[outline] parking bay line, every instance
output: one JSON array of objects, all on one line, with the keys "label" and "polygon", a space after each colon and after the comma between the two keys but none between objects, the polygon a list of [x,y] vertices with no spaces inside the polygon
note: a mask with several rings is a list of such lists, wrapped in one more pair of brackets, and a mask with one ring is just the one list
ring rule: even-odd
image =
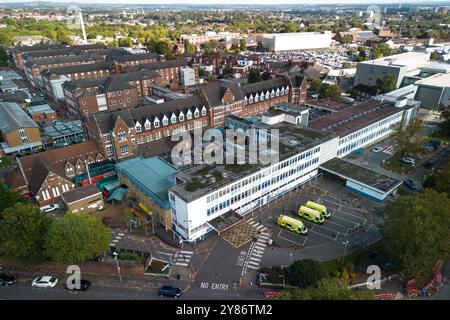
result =
[{"label": "parking bay line", "polygon": [[350,220],[348,220],[344,218],[338,216],[334,214],[333,217],[334,217],[338,219],[346,221],[353,224],[355,227],[357,224],[357,223]]},{"label": "parking bay line", "polygon": [[322,236],[333,240],[336,241],[339,235],[339,233],[338,231],[335,238],[329,236],[313,230],[311,229],[309,229],[308,232],[311,232]]},{"label": "parking bay line", "polygon": [[335,211],[342,214],[351,216],[360,220],[363,220],[364,222],[368,219],[352,214],[345,211],[339,210],[337,211]]},{"label": "parking bay line", "polygon": [[281,236],[281,233],[285,230],[281,229],[280,230],[280,231],[277,236],[282,239],[288,241],[297,245],[304,246],[305,246],[306,242],[308,238],[309,237],[304,236],[304,240],[303,243],[299,243]]}]

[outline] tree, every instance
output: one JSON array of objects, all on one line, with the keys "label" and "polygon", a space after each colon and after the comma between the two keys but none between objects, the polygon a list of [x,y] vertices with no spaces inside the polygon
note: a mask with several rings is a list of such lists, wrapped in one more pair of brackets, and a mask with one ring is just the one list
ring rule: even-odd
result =
[{"label": "tree", "polygon": [[8,64],[8,56],[4,48],[5,47],[0,46],[0,67],[6,67]]},{"label": "tree", "polygon": [[404,117],[397,127],[394,133],[393,137],[393,141],[397,147],[398,154],[401,159],[406,156],[417,152],[421,150],[424,141],[423,130],[420,120],[416,119],[410,124],[406,123],[407,120]]},{"label": "tree", "polygon": [[249,72],[248,77],[248,82],[249,84],[254,83],[261,81],[261,76],[259,71],[255,69],[251,69]]},{"label": "tree", "polygon": [[319,281],[316,286],[304,289],[290,290],[283,292],[282,298],[286,300],[372,300],[374,293],[370,290],[355,291],[347,288],[345,284],[338,279],[334,278],[327,278]]},{"label": "tree", "polygon": [[128,230],[131,232],[131,220],[133,215],[131,210],[129,209],[125,209],[122,213],[121,217],[122,223],[123,221],[126,225]]},{"label": "tree", "polygon": [[187,38],[184,42],[184,52],[187,54],[189,54],[195,51],[194,48],[194,46],[190,44],[189,40]]},{"label": "tree", "polygon": [[315,92],[318,93],[322,85],[322,81],[319,79],[313,79],[310,83],[310,89]]},{"label": "tree", "polygon": [[118,46],[121,47],[131,47],[133,46],[133,42],[132,42],[131,38],[127,37],[123,38],[118,39]]},{"label": "tree", "polygon": [[382,228],[383,241],[386,252],[395,264],[405,273],[409,276],[422,279],[430,275],[433,268],[439,259],[447,259],[449,254],[450,234],[448,231],[450,227],[450,200],[445,193],[439,193],[433,190],[427,189],[424,192],[413,195],[402,196],[396,201],[387,205],[385,212],[385,222]]},{"label": "tree", "polygon": [[441,113],[440,117],[445,120],[439,124],[439,134],[440,134],[446,137],[450,137],[450,109],[446,108],[441,112]]},{"label": "tree", "polygon": [[41,212],[38,206],[31,204],[17,203],[13,206],[3,210],[2,218],[0,221],[0,256],[27,261],[35,261],[40,260],[43,256],[44,240],[51,222],[50,218],[46,214]]},{"label": "tree", "polygon": [[73,263],[83,261],[97,257],[107,250],[112,237],[110,228],[103,225],[99,219],[93,216],[86,214],[75,214],[68,212],[61,218],[55,221],[51,226],[45,241],[45,254],[54,261],[60,263]]},{"label": "tree", "polygon": [[396,90],[397,86],[396,84],[397,82],[397,77],[394,75],[388,75],[377,79],[376,84],[381,93],[387,93]]},{"label": "tree", "polygon": [[339,42],[342,44],[349,44],[353,42],[353,38],[352,36],[347,34],[342,37],[341,38]]},{"label": "tree", "polygon": [[431,188],[436,191],[439,192],[445,192],[450,198],[450,161],[443,165],[441,169],[438,173],[434,173],[426,179],[422,186],[425,188]]},{"label": "tree", "polygon": [[240,51],[246,51],[247,49],[247,43],[245,39],[240,39],[240,43],[239,48]]},{"label": "tree", "polygon": [[0,220],[2,215],[2,213],[5,209],[13,206],[17,203],[23,203],[25,202],[21,195],[17,192],[11,191],[7,189],[6,189],[2,186],[0,186]]},{"label": "tree", "polygon": [[374,45],[371,49],[371,52],[372,56],[374,59],[388,56],[393,54],[393,50],[389,47],[389,45],[385,43],[380,43],[382,44],[378,44]]},{"label": "tree", "polygon": [[321,263],[317,261],[309,259],[295,261],[289,268],[288,273],[288,281],[291,285],[300,287],[301,288],[307,288],[312,286],[316,284],[320,280],[326,277],[327,273]]},{"label": "tree", "polygon": [[338,98],[341,96],[341,92],[340,87],[334,84],[322,84],[320,88],[319,89],[319,95],[320,99]]}]

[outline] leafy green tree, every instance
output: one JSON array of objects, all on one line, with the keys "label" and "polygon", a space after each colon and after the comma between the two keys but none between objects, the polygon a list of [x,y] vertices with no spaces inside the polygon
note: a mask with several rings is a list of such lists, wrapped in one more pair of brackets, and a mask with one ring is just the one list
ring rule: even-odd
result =
[{"label": "leafy green tree", "polygon": [[189,40],[186,39],[184,43],[184,51],[186,54],[190,54],[190,53],[194,52],[194,46],[190,44]]},{"label": "leafy green tree", "polygon": [[100,222],[99,218],[86,214],[75,214],[68,212],[61,218],[55,221],[51,226],[45,241],[45,254],[54,261],[60,263],[71,263],[83,261],[97,257],[107,250],[111,239],[111,230]]},{"label": "leafy green tree", "polygon": [[0,220],[2,215],[2,213],[5,209],[13,206],[17,203],[23,203],[25,202],[20,193],[12,191],[7,189],[2,186],[0,186]]},{"label": "leafy green tree", "polygon": [[376,84],[377,82],[377,86],[381,93],[387,93],[396,90],[397,86],[396,84],[397,82],[397,77],[394,75],[388,75],[377,79]]},{"label": "leafy green tree", "polygon": [[322,84],[318,91],[320,99],[327,99],[334,98],[338,98],[341,96],[341,92],[340,87],[334,84]]},{"label": "leafy green tree", "polygon": [[307,288],[312,286],[316,284],[320,280],[327,276],[327,272],[324,268],[320,262],[314,260],[308,259],[295,261],[289,268],[288,273],[288,281],[291,285],[300,287],[301,288]]},{"label": "leafy green tree", "polygon": [[288,290],[283,293],[282,299],[289,300],[373,300],[374,293],[370,290],[365,290],[357,291],[349,289],[346,287],[345,283],[335,278],[328,278],[318,281],[316,286],[311,287],[304,289]]},{"label": "leafy green tree", "polygon": [[254,69],[251,69],[249,72],[248,76],[248,80],[247,78],[249,84],[254,83],[261,81],[261,76],[258,70]]},{"label": "leafy green tree", "polygon": [[17,203],[13,206],[3,210],[2,217],[0,221],[0,256],[27,261],[36,261],[42,259],[44,249],[44,240],[51,222],[50,218],[46,214],[41,212],[38,206],[31,204]]},{"label": "leafy green tree", "polygon": [[131,38],[127,37],[123,38],[118,39],[118,46],[121,47],[131,47],[133,46],[133,42],[132,42]]},{"label": "leafy green tree", "polygon": [[352,36],[347,34],[348,35],[345,35],[341,38],[339,42],[342,44],[349,44],[353,42],[353,38]]},{"label": "leafy green tree", "polygon": [[8,64],[8,56],[5,50],[1,45],[0,48],[0,67],[6,67]]},{"label": "leafy green tree", "polygon": [[396,201],[387,205],[385,212],[385,222],[382,228],[383,242],[386,252],[395,264],[405,273],[409,276],[424,279],[432,273],[433,268],[439,259],[448,259],[450,249],[450,200],[445,193],[439,193],[433,190],[427,189],[422,193],[403,196]]},{"label": "leafy green tree", "polygon": [[393,54],[393,50],[389,47],[389,45],[385,43],[380,43],[382,44],[377,44],[372,47],[371,50],[372,57],[376,59],[377,58],[379,58],[389,56]]},{"label": "leafy green tree", "polygon": [[439,129],[438,133],[446,137],[450,137],[450,109],[446,108],[441,112],[441,116],[440,116],[444,121],[439,124]]},{"label": "leafy green tree", "polygon": [[247,49],[247,43],[245,39],[240,39],[240,43],[239,48],[240,51],[246,51]]},{"label": "leafy green tree", "polygon": [[397,127],[393,135],[393,141],[396,145],[400,159],[411,154],[413,154],[421,150],[424,140],[423,129],[420,120],[416,119],[409,125],[404,118]]},{"label": "leafy green tree", "polygon": [[322,81],[319,79],[313,79],[310,83],[310,89],[315,92],[318,93],[322,85]]},{"label": "leafy green tree", "polygon": [[438,173],[434,173],[426,179],[423,185],[424,188],[431,188],[438,192],[445,192],[450,198],[450,161],[443,165],[441,169]]}]

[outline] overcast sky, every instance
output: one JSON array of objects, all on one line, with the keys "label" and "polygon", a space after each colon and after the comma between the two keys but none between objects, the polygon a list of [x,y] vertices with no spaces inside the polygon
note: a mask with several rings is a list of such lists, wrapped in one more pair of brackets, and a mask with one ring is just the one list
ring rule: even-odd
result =
[{"label": "overcast sky", "polygon": [[[46,0],[45,2],[87,3],[103,3],[138,4],[136,3],[143,4],[143,3],[150,4],[243,4],[247,5],[252,4],[324,4],[347,3],[352,4],[363,4],[367,3],[382,4],[392,3],[393,4],[398,4],[403,3],[403,4],[416,2],[425,3],[438,3],[443,1],[429,0],[375,0],[321,0],[94,0],[96,1],[88,0]],[[0,0],[0,3],[5,2],[29,2],[29,0]],[[446,1],[447,4],[450,4],[450,1]]]}]

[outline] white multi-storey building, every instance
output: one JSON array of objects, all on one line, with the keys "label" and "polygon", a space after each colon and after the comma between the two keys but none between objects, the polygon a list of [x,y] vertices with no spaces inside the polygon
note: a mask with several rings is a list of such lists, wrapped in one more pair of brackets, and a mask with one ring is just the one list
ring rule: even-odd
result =
[{"label": "white multi-storey building", "polygon": [[[195,166],[177,174],[177,185],[169,190],[169,201],[172,208],[172,217],[176,232],[186,240],[191,241],[200,239],[213,228],[211,221],[231,211],[235,212],[241,216],[267,203],[294,188],[305,183],[318,175],[320,166],[332,159],[344,157],[353,151],[371,144],[391,134],[404,118],[407,124],[417,111],[417,105],[410,102],[406,106],[406,100],[399,103],[386,102],[375,99],[371,99],[364,102],[310,122],[310,128],[285,122],[269,126],[263,123],[251,123],[245,119],[238,127],[245,130],[243,126],[248,125],[248,129],[278,129],[280,162],[269,165],[233,165]],[[377,201],[385,198],[392,189],[387,192],[381,191]],[[348,181],[348,185],[365,185],[357,181]]]},{"label": "white multi-storey building", "polygon": [[331,47],[332,35],[331,31],[325,31],[321,32],[308,32],[290,33],[286,33],[264,34],[262,37],[262,43],[263,47],[271,51],[290,51],[299,50],[318,49],[327,48]]}]

